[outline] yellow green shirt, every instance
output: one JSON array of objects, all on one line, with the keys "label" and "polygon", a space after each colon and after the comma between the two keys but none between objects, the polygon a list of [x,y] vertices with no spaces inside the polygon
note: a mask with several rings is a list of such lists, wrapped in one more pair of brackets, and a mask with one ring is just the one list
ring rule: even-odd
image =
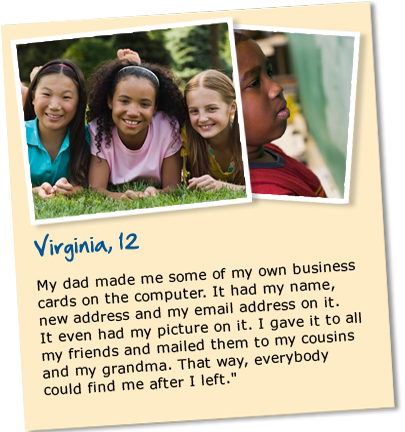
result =
[{"label": "yellow green shirt", "polygon": [[[217,161],[216,161],[214,153],[211,147],[207,144],[209,152],[210,162],[210,170],[212,175],[214,179],[231,183],[233,182],[233,178],[234,164],[233,157],[228,168],[226,172],[223,171]],[[181,155],[183,159],[183,180],[185,184],[190,174],[186,168],[187,158],[189,154],[189,151],[186,132],[184,126],[181,133],[183,140],[183,144],[181,150]]]}]

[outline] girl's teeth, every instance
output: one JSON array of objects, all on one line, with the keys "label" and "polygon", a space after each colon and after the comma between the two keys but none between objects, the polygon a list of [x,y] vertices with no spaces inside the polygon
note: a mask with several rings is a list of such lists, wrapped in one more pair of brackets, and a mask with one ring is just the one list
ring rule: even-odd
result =
[{"label": "girl's teeth", "polygon": [[125,120],[125,122],[131,125],[136,125],[140,123],[139,121],[133,121]]}]

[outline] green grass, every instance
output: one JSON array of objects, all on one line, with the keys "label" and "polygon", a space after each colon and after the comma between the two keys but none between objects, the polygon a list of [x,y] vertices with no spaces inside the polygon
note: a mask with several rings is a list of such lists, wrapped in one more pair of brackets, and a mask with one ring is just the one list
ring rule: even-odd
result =
[{"label": "green grass", "polygon": [[[182,185],[175,191],[168,194],[159,194],[154,197],[146,197],[142,199],[128,200],[113,200],[97,192],[93,192],[88,189],[78,192],[70,197],[66,197],[61,195],[44,200],[40,198],[36,193],[34,197],[35,219],[44,219],[75,216],[80,215],[132,210],[179,205],[201,203],[242,198],[246,198],[246,190],[228,190],[225,186],[221,190],[211,191],[200,190],[192,191],[187,190],[186,185]],[[150,184],[140,183],[128,183],[124,185],[108,187],[112,191],[119,191],[124,192],[129,189],[136,191],[143,191]]]}]

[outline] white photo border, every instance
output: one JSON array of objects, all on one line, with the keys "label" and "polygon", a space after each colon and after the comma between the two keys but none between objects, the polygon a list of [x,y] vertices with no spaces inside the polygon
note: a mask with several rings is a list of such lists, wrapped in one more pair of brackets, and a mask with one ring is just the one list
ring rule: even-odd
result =
[{"label": "white photo border", "polygon": [[360,32],[320,30],[316,29],[283,27],[234,24],[234,30],[245,30],[292,33],[321,35],[330,36],[336,36],[353,37],[354,41],[353,64],[352,68],[351,87],[349,115],[347,151],[346,158],[346,165],[344,187],[344,193],[343,198],[326,198],[297,197],[282,195],[261,194],[253,193],[252,195],[254,199],[276,200],[285,201],[312,202],[328,204],[349,204],[352,153],[354,126],[355,108],[357,84],[358,65],[360,37]]},{"label": "white photo border", "polygon": [[237,106],[242,107],[241,101],[234,35],[233,18],[227,17],[218,19],[188,21],[177,23],[170,23],[146,26],[113,29],[81,33],[73,33],[43,37],[29,38],[12,40],[11,43],[15,83],[16,89],[16,97],[18,101],[18,114],[20,122],[20,130],[22,141],[25,176],[31,225],[40,225],[79,221],[93,219],[101,219],[114,217],[129,216],[150,213],[157,213],[169,211],[184,210],[199,208],[248,203],[252,203],[252,197],[243,119],[243,116],[239,116],[239,123],[243,165],[246,184],[246,198],[240,198],[229,200],[222,200],[203,203],[188,204],[149,208],[91,214],[45,219],[35,219],[35,214],[29,163],[23,109],[20,99],[21,99],[20,80],[17,53],[17,45],[26,44],[37,42],[43,42],[79,38],[112,35],[126,33],[135,33],[145,31],[161,30],[202,25],[219,24],[224,23],[228,25],[228,29],[235,89]]}]

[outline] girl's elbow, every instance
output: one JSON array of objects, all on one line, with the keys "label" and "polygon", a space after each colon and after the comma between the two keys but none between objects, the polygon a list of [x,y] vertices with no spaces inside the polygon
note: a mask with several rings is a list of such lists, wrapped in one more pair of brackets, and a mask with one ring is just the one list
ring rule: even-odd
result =
[{"label": "girl's elbow", "polygon": [[94,192],[101,192],[107,188],[103,186],[96,182],[93,182],[89,181],[89,189]]},{"label": "girl's elbow", "polygon": [[166,185],[162,188],[162,192],[165,193],[170,193],[176,190],[177,190],[180,185],[180,182],[176,183],[170,183]]}]

